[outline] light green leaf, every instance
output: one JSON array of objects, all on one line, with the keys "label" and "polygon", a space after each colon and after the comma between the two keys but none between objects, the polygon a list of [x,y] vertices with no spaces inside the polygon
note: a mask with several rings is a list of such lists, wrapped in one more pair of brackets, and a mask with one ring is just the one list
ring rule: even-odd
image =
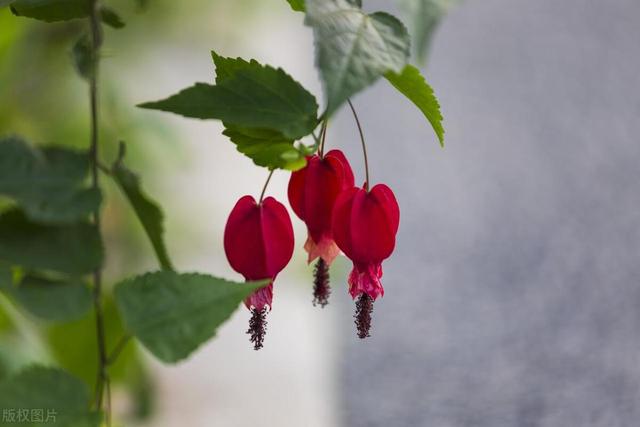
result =
[{"label": "light green leaf", "polygon": [[115,163],[112,169],[112,176],[131,204],[147,235],[151,243],[159,263],[162,268],[168,270],[173,269],[163,238],[164,232],[163,222],[164,218],[161,210],[157,203],[148,197],[142,189],[140,183],[139,177],[125,166],[121,160]]},{"label": "light green leaf", "polygon": [[66,225],[45,225],[33,223],[27,219],[23,212],[15,209],[0,214],[0,259],[14,265],[19,265],[27,269],[40,270],[47,270],[74,275],[88,274],[102,265],[103,257],[103,249],[99,233],[93,225],[83,222]]},{"label": "light green leaf", "polygon": [[358,6],[346,0],[307,0],[306,24],[312,27],[314,31],[316,50],[316,61],[321,73],[328,104],[328,114],[337,110],[348,98],[372,84],[381,76],[389,71],[400,73],[407,62],[409,56],[410,42],[407,30],[401,22],[391,15],[380,12],[369,15],[365,14]]},{"label": "light green leaf", "polygon": [[317,124],[317,104],[315,98],[298,83],[281,69],[277,69],[260,64],[253,60],[247,64],[245,60],[240,68],[232,70],[226,69],[220,73],[229,75],[218,79],[219,83],[215,86],[199,83],[164,100],[142,104],[138,107],[173,112],[188,117],[204,119],[218,119],[229,124],[249,128],[264,128],[279,131],[287,138],[298,139],[311,133]]},{"label": "light green leaf", "polygon": [[0,195],[5,195],[15,200],[34,221],[50,223],[67,223],[86,218],[89,214],[97,209],[101,201],[101,194],[99,190],[82,186],[89,172],[89,160],[87,154],[58,147],[46,147],[41,150],[30,146],[19,137],[0,138]]},{"label": "light green leaf", "polygon": [[231,139],[239,151],[253,160],[256,165],[266,167],[270,169],[279,168],[294,171],[306,166],[306,152],[301,150],[294,146],[294,141],[284,137],[279,132],[266,129],[259,129],[243,128],[225,124],[226,130],[222,133]]},{"label": "light green leaf", "polygon": [[303,12],[305,11],[305,1],[303,0],[287,0],[289,4],[294,11],[298,11]]},{"label": "light green leaf", "polygon": [[65,321],[77,319],[83,316],[92,307],[92,294],[87,285],[76,279],[71,279],[67,281],[51,280],[31,275],[26,275],[17,286],[4,286],[0,282],[0,289],[12,298],[28,311],[34,315],[45,320],[56,321]]},{"label": "light green leaf", "polygon": [[[20,426],[43,427],[54,425],[69,427],[95,427],[99,425],[100,417],[96,414],[90,412],[90,394],[86,386],[78,379],[61,370],[39,366],[32,366],[24,370],[0,384],[0,412],[4,414],[0,426]],[[33,420],[30,409],[41,409],[42,421],[21,422],[13,421],[9,418],[11,413],[17,414],[21,410],[29,410],[28,420]]]},{"label": "light green leaf", "polygon": [[187,357],[201,345],[215,335],[217,328],[228,319],[242,301],[258,288],[265,286],[267,282],[236,283],[203,274],[180,274],[169,271],[162,271],[135,277],[118,284],[115,289],[116,301],[128,330],[136,336],[148,350],[161,360],[168,363],[175,363]]},{"label": "light green leaf", "polygon": [[413,51],[415,56],[419,62],[423,62],[428,55],[434,34],[443,18],[449,11],[453,7],[461,3],[463,0],[400,0],[400,5],[404,15],[409,23],[409,30],[411,34],[413,42]]},{"label": "light green leaf", "polygon": [[390,72],[384,75],[388,81],[399,91],[414,103],[422,112],[432,126],[439,140],[441,146],[444,146],[444,129],[442,125],[443,118],[440,110],[440,106],[432,88],[428,84],[417,68],[408,64],[400,74]]}]

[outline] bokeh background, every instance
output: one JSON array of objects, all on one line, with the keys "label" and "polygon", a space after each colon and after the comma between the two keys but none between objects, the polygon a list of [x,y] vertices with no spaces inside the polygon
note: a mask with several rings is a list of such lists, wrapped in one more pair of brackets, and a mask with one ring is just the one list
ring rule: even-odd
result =
[{"label": "bokeh background", "polygon": [[[444,151],[418,111],[382,82],[355,98],[369,146],[373,182],[385,182],[395,190],[402,214],[396,252],[385,264],[385,297],[376,303],[372,337],[362,342],[355,337],[351,302],[343,282],[350,265],[343,259],[332,266],[334,291],[330,305],[323,310],[311,306],[310,275],[302,248],[305,236],[301,222],[295,221],[297,254],[278,280],[265,348],[254,353],[244,333],[249,313],[240,309],[212,341],[180,366],[164,367],[133,345],[116,368],[115,407],[124,426],[229,426],[568,427],[631,427],[640,419],[640,4],[635,0],[537,0],[467,0],[450,11],[435,35],[425,72],[441,101],[447,133]],[[239,154],[221,134],[222,125],[136,109],[134,104],[163,97],[197,81],[213,81],[210,49],[227,56],[249,57],[284,68],[319,97],[322,90],[313,66],[312,33],[283,0],[154,0],[145,13],[135,14],[133,2],[117,0],[111,3],[126,13],[128,27],[119,31],[107,30],[102,73],[102,157],[113,158],[119,138],[128,142],[130,166],[141,173],[146,189],[165,207],[168,246],[179,269],[239,278],[227,265],[221,246],[225,218],[239,196],[259,193],[267,172]],[[0,9],[0,134],[17,133],[40,143],[53,142],[85,147],[88,139],[87,87],[73,72],[68,50],[84,23],[47,25],[16,17]],[[95,362],[92,318],[45,328],[0,296],[0,378],[35,360],[59,364],[91,382]],[[108,248],[108,281],[156,268],[152,253],[120,193],[110,187],[104,227]],[[330,123],[327,144],[345,150],[360,182],[364,177],[356,129],[346,109]],[[276,172],[268,193],[286,201],[287,172]],[[365,9],[397,11],[396,1],[365,1]],[[111,342],[120,336],[117,314],[110,309]]]}]

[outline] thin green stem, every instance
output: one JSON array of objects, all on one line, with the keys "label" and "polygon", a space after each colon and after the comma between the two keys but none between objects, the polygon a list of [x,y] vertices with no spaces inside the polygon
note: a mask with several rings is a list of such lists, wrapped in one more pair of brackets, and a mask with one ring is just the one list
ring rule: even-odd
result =
[{"label": "thin green stem", "polygon": [[320,135],[321,141],[319,146],[319,150],[318,150],[320,158],[324,158],[324,152],[326,136],[328,123],[328,120],[324,120],[321,129],[321,137]]},{"label": "thin green stem", "polygon": [[[91,121],[90,142],[92,188],[99,189],[99,184],[98,172],[99,168],[98,152],[99,146],[98,83],[98,61],[102,38],[99,16],[99,6],[97,0],[91,0],[91,7],[89,19],[91,32],[93,69],[89,79],[90,117]],[[96,329],[98,352],[98,367],[97,371],[95,405],[98,411],[102,411],[105,389],[107,396],[107,426],[110,426],[111,419],[110,414],[110,388],[107,367],[107,362],[105,328],[102,298],[102,272],[100,267],[93,272],[93,298],[96,321]],[[93,215],[93,222],[96,228],[100,231],[100,211],[98,207]]]},{"label": "thin green stem", "polygon": [[357,114],[355,109],[350,99],[347,99],[348,103],[350,107],[356,122],[360,137],[361,141],[365,167],[366,180],[365,183],[365,190],[368,191],[370,182],[369,168],[368,159],[365,141],[362,128]]},{"label": "thin green stem", "polygon": [[126,346],[132,337],[127,334],[122,336],[118,342],[115,347],[109,355],[107,359],[107,365],[111,365],[114,364],[119,356],[126,347]]},{"label": "thin green stem", "polygon": [[274,169],[271,169],[268,176],[263,188],[260,196],[259,203],[260,205],[262,202],[268,185],[274,172]]}]

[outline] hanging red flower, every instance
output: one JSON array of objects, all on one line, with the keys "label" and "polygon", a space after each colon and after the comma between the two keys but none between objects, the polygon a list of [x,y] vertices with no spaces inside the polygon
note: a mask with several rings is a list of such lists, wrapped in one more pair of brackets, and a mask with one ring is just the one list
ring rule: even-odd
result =
[{"label": "hanging red flower", "polygon": [[294,212],[307,225],[308,235],[304,248],[308,253],[308,263],[319,258],[315,271],[315,302],[326,305],[330,289],[328,285],[328,268],[340,251],[333,239],[331,219],[335,201],[340,194],[347,189],[354,187],[354,178],[352,170],[344,154],[339,150],[332,150],[323,156],[314,155],[307,157],[307,165],[300,170],[292,173],[289,183],[288,190],[289,201]]},{"label": "hanging red flower", "polygon": [[294,245],[293,229],[289,215],[284,205],[272,197],[265,198],[261,203],[257,203],[252,196],[247,195],[239,199],[230,214],[224,231],[224,247],[227,258],[232,268],[243,276],[248,281],[252,280],[271,279],[271,283],[255,292],[245,300],[245,304],[252,312],[249,332],[256,349],[262,348],[265,330],[267,310],[272,308],[273,288],[273,282],[278,274],[288,263],[292,256]]},{"label": "hanging red flower", "polygon": [[399,208],[392,190],[384,184],[378,184],[369,191],[362,188],[353,188],[342,193],[336,201],[332,220],[333,236],[338,246],[353,263],[353,268],[348,279],[350,295],[354,298],[359,297],[357,304],[356,322],[360,339],[369,335],[370,317],[373,301],[385,293],[380,279],[383,275],[381,262],[392,254],[395,246],[395,239],[399,224]]}]

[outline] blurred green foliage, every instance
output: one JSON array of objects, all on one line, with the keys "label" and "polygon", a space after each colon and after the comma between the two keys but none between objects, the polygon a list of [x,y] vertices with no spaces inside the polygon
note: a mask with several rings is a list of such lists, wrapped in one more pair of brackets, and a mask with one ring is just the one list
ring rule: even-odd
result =
[{"label": "blurred green foliage", "polygon": [[[146,1],[108,0],[108,5],[118,12],[127,26],[120,30],[106,28],[100,72],[100,156],[107,165],[116,159],[120,141],[127,141],[127,162],[134,170],[142,171],[146,182],[177,171],[187,161],[175,132],[160,116],[149,115],[135,108],[136,100],[131,99],[127,85],[136,69],[148,71],[146,60],[166,49],[166,44],[173,43],[187,45],[195,38],[216,40],[218,44],[228,44],[246,37],[237,21],[258,16],[261,6],[250,0],[232,1],[193,0],[189,5],[169,0],[156,0],[147,6]],[[73,56],[75,45],[78,58],[77,41],[87,33],[88,27],[85,19],[49,24],[13,15],[6,6],[0,12],[0,136],[19,135],[36,144],[54,144],[86,150],[89,144],[88,84],[78,74]],[[11,293],[0,293],[0,381],[32,363],[43,363],[60,367],[82,380],[92,390],[95,384],[97,363],[95,320],[93,310],[74,321],[47,323],[23,309]],[[107,254],[105,317],[108,349],[113,349],[125,333],[118,312],[110,295],[113,282],[140,271],[141,265],[154,265],[152,250],[127,200],[115,183],[103,178],[103,231]],[[126,392],[133,402],[131,418],[147,417],[153,409],[153,383],[137,345],[131,341],[110,370],[114,387]],[[0,286],[12,286],[17,283],[13,270],[0,264]],[[0,197],[0,212],[13,206],[13,201]],[[189,22],[190,32],[184,32],[185,22]],[[125,62],[127,70],[115,65]]]}]

